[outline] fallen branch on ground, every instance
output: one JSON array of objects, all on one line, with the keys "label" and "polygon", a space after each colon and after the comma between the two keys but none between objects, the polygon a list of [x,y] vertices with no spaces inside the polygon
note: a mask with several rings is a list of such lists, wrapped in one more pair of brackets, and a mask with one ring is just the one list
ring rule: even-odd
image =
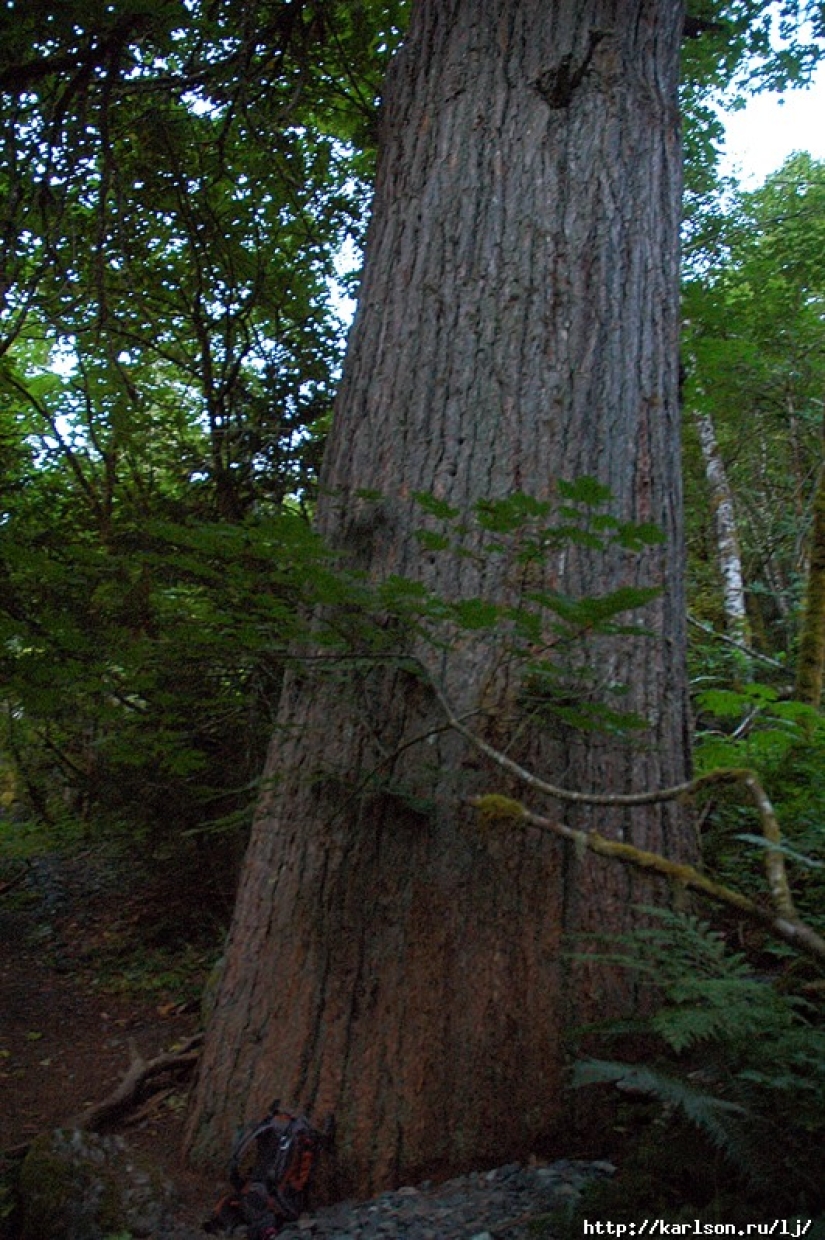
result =
[{"label": "fallen branch on ground", "polygon": [[104,1099],[89,1106],[67,1122],[69,1127],[92,1131],[100,1131],[145,1100],[149,1084],[166,1073],[172,1073],[176,1076],[187,1076],[196,1064],[199,1052],[196,1048],[202,1039],[202,1034],[195,1034],[176,1051],[165,1052],[147,1061],[142,1058],[133,1042],[130,1047],[132,1059],[128,1071],[118,1086]]},{"label": "fallen branch on ground", "polygon": [[135,1109],[131,1110],[123,1116],[121,1123],[122,1128],[136,1128],[151,1116],[156,1114],[165,1102],[177,1093],[177,1085],[173,1083],[159,1089],[151,1094]]},{"label": "fallen branch on ground", "polygon": [[23,870],[11,879],[0,882],[0,897],[13,890],[22,884],[30,874],[32,867],[29,861],[25,862]]},{"label": "fallen branch on ground", "polygon": [[[176,1050],[162,1053],[147,1061],[143,1059],[134,1043],[130,1045],[131,1063],[124,1077],[112,1092],[99,1102],[89,1105],[81,1112],[64,1121],[54,1124],[52,1128],[68,1128],[100,1132],[119,1120],[136,1108],[145,1104],[148,1095],[165,1088],[160,1078],[170,1075],[179,1081],[188,1077],[196,1064],[203,1035],[199,1033],[192,1036]],[[0,1157],[19,1158],[25,1156],[35,1137],[0,1153]]]}]

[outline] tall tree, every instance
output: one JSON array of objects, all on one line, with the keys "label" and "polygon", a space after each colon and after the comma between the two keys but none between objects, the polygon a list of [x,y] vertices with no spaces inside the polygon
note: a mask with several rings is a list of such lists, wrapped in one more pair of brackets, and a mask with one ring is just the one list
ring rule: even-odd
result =
[{"label": "tall tree", "polygon": [[[617,635],[558,666],[555,692],[597,710],[621,688],[644,731],[578,729],[561,709],[542,728],[530,713],[524,684],[493,630],[467,628],[438,644],[399,633],[400,659],[358,663],[330,678],[299,668],[286,683],[274,741],[190,1118],[190,1147],[197,1157],[220,1157],[238,1121],[257,1113],[276,1095],[336,1112],[338,1192],[365,1191],[397,1180],[525,1154],[562,1116],[562,1042],[572,1024],[596,1012],[628,1010],[632,999],[620,981],[593,968],[577,973],[561,951],[566,932],[622,930],[645,885],[528,833],[481,838],[462,799],[501,783],[460,738],[445,731],[439,695],[486,737],[576,787],[629,791],[680,781],[687,765],[677,373],[678,264],[681,164],[677,96],[682,5],[531,0],[419,0],[386,84],[376,195],[360,299],[324,467],[318,526],[347,561],[376,581],[400,578],[426,586],[446,602],[472,598],[518,606],[531,596],[558,608],[564,599],[653,584],[661,590],[642,615],[652,637]],[[520,493],[550,502],[560,481],[587,475],[610,489],[620,519],[659,526],[664,540],[637,556],[550,541],[544,559],[524,565],[515,536],[490,554],[470,516],[478,504]],[[569,820],[678,857],[693,851],[683,809],[553,808]],[[457,512],[466,526],[461,556],[444,553],[429,520]],[[535,636],[554,662],[553,632]]]}]

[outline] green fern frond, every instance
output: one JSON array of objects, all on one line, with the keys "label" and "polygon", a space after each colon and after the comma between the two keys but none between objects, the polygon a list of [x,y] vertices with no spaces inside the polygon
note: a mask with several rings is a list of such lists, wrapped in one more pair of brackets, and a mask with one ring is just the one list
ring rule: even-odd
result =
[{"label": "green fern frond", "polygon": [[671,992],[687,983],[696,984],[700,989],[710,980],[727,981],[735,985],[738,981],[752,981],[752,971],[744,955],[729,951],[723,937],[706,922],[694,916],[659,907],[638,906],[637,912],[654,924],[639,926],[623,937],[591,935],[583,936],[590,944],[604,943],[607,950],[573,954],[573,958],[628,969],[651,982],[670,999],[674,997]]},{"label": "green fern frond", "polygon": [[628,937],[660,971],[660,975],[666,979],[679,979],[688,974],[710,977],[741,978],[751,976],[751,970],[744,955],[730,951],[723,936],[699,917],[669,909],[643,906],[638,911],[656,924],[638,928]]},{"label": "green fern frond", "polygon": [[664,1132],[673,1144],[676,1165],[680,1147],[689,1152],[696,1140],[721,1156],[744,1196],[755,1203],[782,1201],[793,1209],[803,1200],[815,1208],[822,1200],[821,1147],[825,1109],[825,1031],[818,988],[809,987],[810,996],[784,993],[769,977],[760,977],[742,954],[729,952],[721,934],[699,918],[668,910],[643,909],[647,924],[605,947],[604,959],[634,972],[660,995],[660,1006],[647,1020],[647,1031],[657,1034],[658,1048],[654,1062],[624,1063],[590,1058],[576,1065],[573,1085],[613,1084],[628,1102],[635,1096],[658,1103],[659,1114],[643,1139],[656,1148]]},{"label": "green fern frond", "polygon": [[642,1094],[654,1099],[664,1108],[679,1111],[690,1124],[702,1131],[723,1154],[735,1155],[735,1139],[730,1124],[731,1118],[747,1118],[747,1110],[738,1104],[719,1098],[680,1079],[670,1076],[648,1066],[589,1059],[576,1064],[573,1074],[573,1086],[577,1087],[599,1083],[612,1083],[625,1092]]},{"label": "green fern frond", "polygon": [[794,1018],[793,1009],[764,983],[749,977],[738,976],[718,977],[688,976],[670,985],[666,993],[670,1003],[656,1012],[651,1022],[653,1029],[677,1054],[705,1041],[714,1040],[721,1045],[739,1042],[743,1039],[764,1036],[766,1029],[789,1028]]}]

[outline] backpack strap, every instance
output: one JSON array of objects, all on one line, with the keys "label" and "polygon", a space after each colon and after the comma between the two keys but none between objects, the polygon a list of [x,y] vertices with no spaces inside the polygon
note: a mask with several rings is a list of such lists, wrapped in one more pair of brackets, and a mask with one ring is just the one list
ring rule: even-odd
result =
[{"label": "backpack strap", "polygon": [[290,1118],[279,1139],[277,1148],[270,1159],[267,1171],[267,1183],[271,1193],[289,1219],[298,1218],[304,1207],[306,1190],[321,1147],[321,1134],[316,1131],[303,1116]]},{"label": "backpack strap", "polygon": [[[293,1117],[287,1113],[280,1112],[280,1102],[277,1098],[272,1104],[265,1118],[261,1121],[250,1123],[240,1130],[234,1144],[231,1156],[229,1171],[230,1182],[237,1191],[241,1190],[250,1177],[248,1170],[245,1174],[242,1168],[243,1159],[251,1147],[255,1147],[256,1155],[259,1151],[258,1144],[261,1139],[271,1135],[276,1125],[276,1118],[286,1122]],[[256,1156],[256,1168],[260,1159]]]}]

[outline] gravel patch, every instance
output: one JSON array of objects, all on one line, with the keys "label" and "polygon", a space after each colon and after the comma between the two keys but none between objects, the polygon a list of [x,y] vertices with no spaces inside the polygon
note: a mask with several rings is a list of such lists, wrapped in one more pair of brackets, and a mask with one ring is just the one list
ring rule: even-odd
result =
[{"label": "gravel patch", "polygon": [[[365,1202],[347,1201],[307,1214],[278,1232],[279,1240],[394,1240],[395,1236],[413,1240],[528,1240],[537,1236],[539,1220],[565,1207],[573,1206],[587,1182],[614,1174],[614,1165],[604,1161],[561,1160],[546,1165],[526,1166],[511,1164],[486,1172],[473,1173],[436,1185],[427,1182],[385,1193]],[[202,1240],[203,1233],[179,1230],[167,1233],[163,1240]]]}]

